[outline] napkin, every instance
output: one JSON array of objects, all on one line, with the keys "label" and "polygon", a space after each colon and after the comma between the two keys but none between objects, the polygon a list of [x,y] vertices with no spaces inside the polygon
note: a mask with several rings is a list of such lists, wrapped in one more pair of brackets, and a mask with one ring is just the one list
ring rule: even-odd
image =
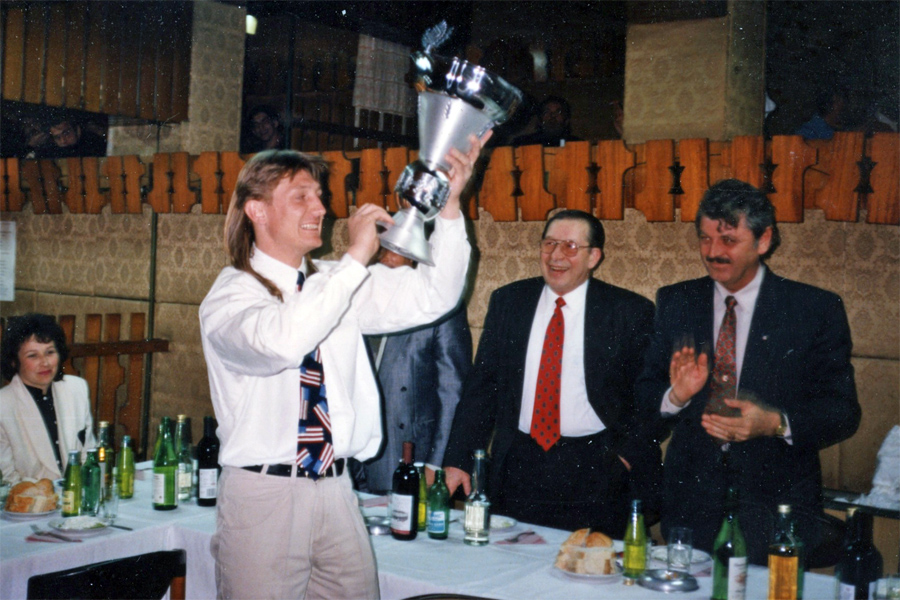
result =
[{"label": "napkin", "polygon": [[519,536],[512,535],[505,539],[494,542],[498,545],[512,545],[535,544],[546,544],[545,538],[534,532]]},{"label": "napkin", "polygon": [[25,538],[26,541],[31,542],[39,542],[62,543],[70,543],[63,540],[43,535],[31,534]]},{"label": "napkin", "polygon": [[388,506],[388,496],[377,496],[375,497],[363,499],[361,497],[359,500],[359,505],[363,507],[375,507]]}]

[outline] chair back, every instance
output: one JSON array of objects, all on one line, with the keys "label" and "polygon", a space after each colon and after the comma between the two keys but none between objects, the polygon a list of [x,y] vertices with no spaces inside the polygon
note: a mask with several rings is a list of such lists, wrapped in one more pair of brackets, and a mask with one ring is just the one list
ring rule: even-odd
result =
[{"label": "chair back", "polygon": [[28,600],[46,599],[73,600],[90,599],[123,600],[127,599],[142,600],[160,600],[171,586],[170,599],[175,600],[185,600],[186,554],[184,550],[161,551],[101,562],[66,570],[29,577],[27,595]]}]

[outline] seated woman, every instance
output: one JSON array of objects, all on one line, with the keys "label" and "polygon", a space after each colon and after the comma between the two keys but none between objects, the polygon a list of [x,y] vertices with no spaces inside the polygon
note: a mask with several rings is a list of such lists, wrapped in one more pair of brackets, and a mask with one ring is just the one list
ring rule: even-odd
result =
[{"label": "seated woman", "polygon": [[62,366],[68,356],[64,332],[52,317],[40,314],[29,314],[21,317],[10,317],[0,345],[0,373],[10,383],[0,390],[0,468],[4,481],[15,483],[24,478],[38,479],[42,478],[57,479],[64,475],[69,451],[96,447],[87,382],[82,378],[62,375]]}]

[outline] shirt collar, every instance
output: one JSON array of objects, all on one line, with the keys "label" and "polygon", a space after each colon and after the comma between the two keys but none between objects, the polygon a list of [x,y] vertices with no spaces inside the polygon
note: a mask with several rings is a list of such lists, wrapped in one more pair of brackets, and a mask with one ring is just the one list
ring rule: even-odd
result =
[{"label": "shirt collar", "polygon": [[[562,296],[565,300],[566,306],[574,312],[579,312],[583,311],[586,301],[586,296],[590,277],[585,281],[573,290]],[[543,300],[551,306],[555,306],[555,300],[559,297],[546,283],[543,289]]]},{"label": "shirt collar", "polygon": [[760,263],[759,269],[752,280],[745,286],[736,292],[729,292],[720,282],[714,282],[716,291],[716,299],[717,303],[723,303],[728,296],[733,296],[737,302],[737,306],[747,308],[754,307],[759,293],[766,269],[765,265]]},{"label": "shirt collar", "polygon": [[[262,251],[254,244],[250,261],[252,268],[260,274],[274,283],[283,293],[287,292],[296,291],[297,285],[297,276],[298,270],[293,267],[274,258]],[[299,270],[305,274],[308,266],[305,256]]]}]

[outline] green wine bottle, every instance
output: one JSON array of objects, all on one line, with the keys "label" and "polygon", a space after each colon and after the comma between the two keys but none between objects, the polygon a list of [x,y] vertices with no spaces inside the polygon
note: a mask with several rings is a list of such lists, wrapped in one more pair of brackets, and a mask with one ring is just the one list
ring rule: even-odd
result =
[{"label": "green wine bottle", "polygon": [[174,510],[178,505],[177,482],[178,459],[175,452],[171,433],[169,417],[163,417],[160,429],[162,437],[159,449],[154,458],[153,475],[153,491],[152,496],[153,508],[157,510]]},{"label": "green wine bottle", "polygon": [[747,568],[747,560],[746,543],[737,518],[737,511],[739,506],[737,489],[729,488],[726,498],[725,507],[725,516],[720,530],[714,543],[713,554],[713,589],[712,600],[744,600],[746,590]]},{"label": "green wine bottle", "polygon": [[428,511],[427,520],[427,533],[430,538],[442,540],[447,539],[449,530],[450,498],[449,491],[446,485],[444,472],[441,468],[435,471],[435,479],[433,485],[429,488],[427,496]]}]

